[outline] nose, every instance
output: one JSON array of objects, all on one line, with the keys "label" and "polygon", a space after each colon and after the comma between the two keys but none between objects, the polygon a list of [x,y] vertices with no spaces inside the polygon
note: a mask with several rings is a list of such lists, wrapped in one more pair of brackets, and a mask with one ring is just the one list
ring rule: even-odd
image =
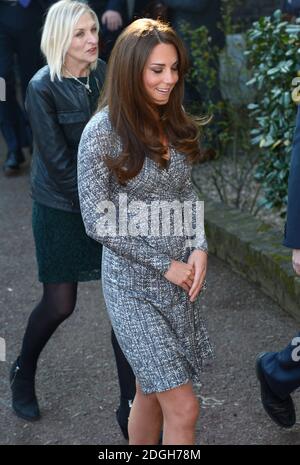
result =
[{"label": "nose", "polygon": [[178,79],[177,73],[173,70],[170,68],[165,71],[164,80],[166,84],[174,84]]},{"label": "nose", "polygon": [[98,35],[98,34],[89,33],[88,39],[88,43],[95,45],[97,44],[99,40]]}]

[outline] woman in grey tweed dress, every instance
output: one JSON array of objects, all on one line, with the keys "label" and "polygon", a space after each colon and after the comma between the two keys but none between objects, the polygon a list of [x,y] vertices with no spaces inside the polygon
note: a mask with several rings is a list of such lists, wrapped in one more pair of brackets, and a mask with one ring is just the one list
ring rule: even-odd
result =
[{"label": "woman in grey tweed dress", "polygon": [[[198,415],[198,402],[192,388],[192,381],[198,381],[202,360],[211,354],[211,348],[200,313],[198,296],[205,280],[207,256],[207,247],[202,222],[201,231],[197,231],[198,242],[192,246],[186,244],[187,234],[162,234],[160,228],[168,216],[170,205],[186,202],[196,205],[197,198],[191,186],[189,161],[199,160],[201,155],[197,140],[197,126],[182,110],[183,78],[186,67],[186,53],[179,39],[170,27],[157,21],[143,19],[133,22],[119,37],[111,56],[101,109],[88,124],[83,133],[79,149],[78,170],[79,195],[82,215],[87,234],[104,245],[102,270],[104,295],[109,315],[119,343],[137,378],[137,390],[129,420],[129,444],[157,444],[163,419],[163,444],[193,444],[195,439],[195,426]],[[162,209],[161,215],[154,217],[153,213],[158,204]],[[173,213],[174,229],[179,225]]]}]

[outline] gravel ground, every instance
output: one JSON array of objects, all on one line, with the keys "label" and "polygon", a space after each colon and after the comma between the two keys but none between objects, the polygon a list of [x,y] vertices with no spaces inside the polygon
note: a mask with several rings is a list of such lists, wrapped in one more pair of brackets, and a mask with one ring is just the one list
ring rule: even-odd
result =
[{"label": "gravel ground", "polygon": [[[115,367],[110,341],[110,328],[99,283],[95,282],[80,285],[77,308],[73,316],[58,329],[44,350],[40,360],[37,381],[37,391],[42,413],[42,420],[33,424],[24,422],[13,415],[10,408],[10,395],[8,375],[10,365],[18,353],[26,321],[41,292],[40,286],[37,282],[33,243],[30,223],[29,168],[27,164],[18,178],[5,179],[0,173],[0,205],[1,243],[0,268],[1,272],[0,289],[0,336],[6,340],[6,361],[0,361],[0,444],[126,444],[116,424],[114,414],[118,399],[118,387]],[[299,423],[291,430],[280,429],[269,420],[261,407],[259,391],[254,369],[255,355],[263,350],[275,350],[283,347],[292,336],[299,331],[298,324],[255,286],[237,275],[226,265],[213,257],[209,257],[208,288],[203,298],[202,310],[215,350],[215,358],[204,371],[201,385],[194,386],[201,403],[201,414],[197,429],[197,443],[205,444],[300,444],[300,427]],[[294,397],[299,416],[299,393],[295,393]]]}]

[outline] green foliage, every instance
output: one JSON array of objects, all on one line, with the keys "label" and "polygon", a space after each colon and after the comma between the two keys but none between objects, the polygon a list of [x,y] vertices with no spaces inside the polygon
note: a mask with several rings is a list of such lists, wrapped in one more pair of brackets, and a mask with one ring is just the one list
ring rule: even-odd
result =
[{"label": "green foliage", "polygon": [[[239,99],[239,104],[235,104],[229,99],[222,98],[220,91],[220,83],[218,78],[219,58],[221,50],[213,46],[206,27],[201,27],[195,30],[191,30],[188,24],[183,23],[181,30],[185,40],[188,43],[192,60],[192,66],[188,75],[187,79],[199,93],[202,99],[196,102],[188,109],[193,114],[212,117],[212,121],[204,127],[203,132],[205,148],[209,148],[209,152],[215,154],[215,159],[209,163],[209,178],[210,190],[214,190],[221,201],[229,205],[248,210],[255,214],[258,212],[256,203],[259,190],[253,189],[253,199],[244,194],[244,188],[251,178],[256,160],[252,157],[243,156],[250,151],[249,130],[249,119],[246,105]],[[233,29],[230,22],[230,15],[234,2],[227,2],[226,8],[223,12],[223,24],[230,33]],[[229,60],[227,64],[230,69],[233,65],[225,53],[224,58]],[[210,195],[208,190],[205,195]],[[231,170],[227,169],[230,164]]]},{"label": "green foliage", "polygon": [[300,27],[290,25],[288,22],[282,20],[281,10],[277,10],[271,17],[261,17],[247,33],[247,55],[253,76],[248,85],[255,86],[257,93],[255,102],[248,105],[254,126],[251,132],[252,144],[258,148],[259,160],[255,175],[256,180],[262,185],[264,193],[264,203],[266,207],[284,209],[287,201],[287,188],[291,147],[293,137],[296,109],[291,97],[292,81],[299,71],[300,46],[299,35]]},{"label": "green foliage", "polygon": [[219,85],[218,74],[220,49],[212,45],[207,28],[203,26],[191,31],[187,23],[182,23],[181,30],[185,39],[189,46],[192,59],[192,66],[187,77],[187,81],[191,83],[201,97],[199,100],[194,102],[188,110],[194,114],[208,116],[212,118],[211,122],[205,128],[204,133],[206,146],[212,148],[215,153],[217,158],[231,151],[235,148],[240,151],[246,151],[249,147],[247,132],[247,116],[242,105],[239,108],[228,100],[222,99],[219,90]]},{"label": "green foliage", "polygon": [[[219,71],[220,57],[222,50],[216,46],[213,46],[207,29],[204,25],[192,31],[188,23],[182,22],[181,27],[181,32],[190,50],[191,62],[191,67],[186,80],[196,89],[197,93],[201,96],[201,100],[194,102],[189,110],[195,114],[208,116],[212,116],[212,122],[206,127],[204,132],[207,145],[213,148],[218,157],[231,151],[235,148],[240,151],[243,152],[249,148],[248,128],[247,113],[243,104],[238,105],[234,104],[228,99],[222,98],[220,91],[220,83],[218,75]],[[240,5],[241,0],[222,0],[221,4],[222,12],[222,23],[217,26],[224,31],[225,35],[233,33],[236,27],[232,22],[233,11]],[[234,64],[230,62],[230,57],[223,55],[229,69]]]}]

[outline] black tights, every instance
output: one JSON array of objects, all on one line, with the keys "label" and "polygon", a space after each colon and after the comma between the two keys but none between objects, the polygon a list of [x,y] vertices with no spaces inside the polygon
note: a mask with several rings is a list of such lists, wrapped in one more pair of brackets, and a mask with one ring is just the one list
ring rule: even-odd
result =
[{"label": "black tights", "polygon": [[[35,308],[30,315],[24,337],[19,361],[22,373],[24,377],[33,379],[35,375],[38,358],[44,347],[58,326],[73,313],[76,304],[78,283],[59,283],[57,284],[43,284],[44,290],[42,298],[40,302]],[[121,396],[126,399],[133,399],[135,392],[135,378],[131,368],[119,346],[113,331],[111,336],[117,367]]]}]

